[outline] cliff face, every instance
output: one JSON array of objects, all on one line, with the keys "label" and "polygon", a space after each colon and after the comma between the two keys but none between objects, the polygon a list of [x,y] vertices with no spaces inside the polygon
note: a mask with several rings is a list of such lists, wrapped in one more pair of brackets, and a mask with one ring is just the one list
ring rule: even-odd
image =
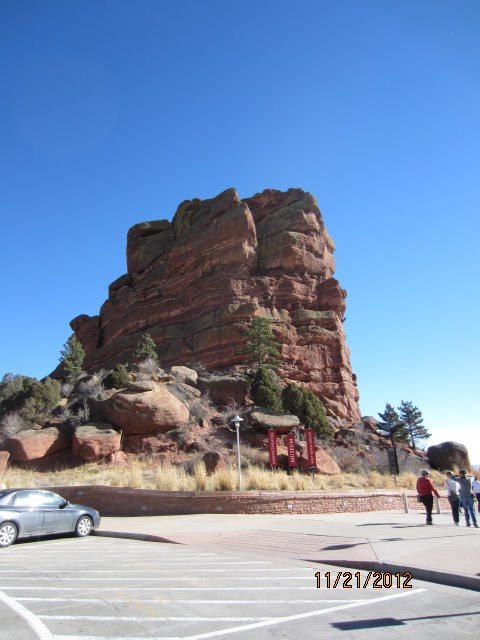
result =
[{"label": "cliff face", "polygon": [[97,316],[80,315],[70,325],[86,350],[85,368],[89,371],[127,361],[141,334],[147,332],[156,340],[161,365],[201,364],[212,370],[235,371],[245,362],[238,350],[244,343],[243,333],[253,315],[268,317],[282,346],[282,377],[310,388],[322,398],[329,415],[348,421],[359,421],[358,394],[342,323],[346,294],[334,277],[334,245],[325,227],[315,200],[311,194],[295,188],[284,192],[268,190],[242,201],[233,188],[212,199],[185,201],[178,208],[172,222],[162,220],[137,224],[128,232],[127,273],[110,285],[108,298]]}]

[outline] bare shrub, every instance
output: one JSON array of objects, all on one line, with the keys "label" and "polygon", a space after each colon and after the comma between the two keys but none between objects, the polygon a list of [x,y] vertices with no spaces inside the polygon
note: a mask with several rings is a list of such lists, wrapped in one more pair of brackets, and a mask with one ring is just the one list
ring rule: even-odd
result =
[{"label": "bare shrub", "polygon": [[98,382],[102,384],[106,377],[108,376],[109,372],[106,368],[102,368],[94,372],[94,373],[92,377]]},{"label": "bare shrub", "polygon": [[268,452],[251,446],[246,444],[241,444],[241,455],[242,467],[244,462],[250,465],[254,465],[260,467],[264,466],[267,462],[268,458]]},{"label": "bare shrub", "polygon": [[61,397],[66,398],[68,398],[71,394],[73,390],[74,386],[73,384],[69,383],[65,383],[61,385],[60,393],[61,391]]},{"label": "bare shrub", "polygon": [[238,414],[241,418],[245,412],[245,408],[236,401],[230,398],[228,404],[219,414],[220,418],[222,422],[225,426],[230,426],[230,420]]},{"label": "bare shrub", "polygon": [[342,447],[335,447],[332,452],[332,456],[342,471],[348,473],[360,473],[367,470],[368,466],[365,460],[358,456],[358,452],[353,450]]},{"label": "bare shrub", "polygon": [[77,392],[80,397],[85,400],[89,398],[97,398],[101,395],[104,390],[102,383],[93,376],[92,377],[79,383],[78,385]]},{"label": "bare shrub", "polygon": [[210,415],[212,408],[212,404],[209,395],[205,393],[205,395],[195,399],[189,402],[190,418],[196,421],[203,420],[207,419]]},{"label": "bare shrub", "polygon": [[6,414],[2,419],[0,423],[0,443],[12,437],[17,433],[24,429],[25,427],[23,420],[18,412],[12,412]]},{"label": "bare shrub", "polygon": [[158,361],[152,358],[147,358],[137,364],[140,373],[146,375],[151,376],[159,371],[160,369]]},{"label": "bare shrub", "polygon": [[69,422],[73,415],[71,408],[67,406],[63,406],[65,407],[60,407],[56,412],[56,414],[63,424]]},{"label": "bare shrub", "polygon": [[80,424],[83,424],[89,421],[90,417],[90,410],[87,404],[85,403],[84,402],[83,406],[78,409],[76,413],[75,417]]}]

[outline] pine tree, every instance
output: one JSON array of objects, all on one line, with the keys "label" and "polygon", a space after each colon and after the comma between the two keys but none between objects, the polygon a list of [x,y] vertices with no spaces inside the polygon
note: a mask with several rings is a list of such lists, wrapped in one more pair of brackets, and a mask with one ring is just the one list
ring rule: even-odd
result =
[{"label": "pine tree", "polygon": [[272,323],[269,319],[260,317],[254,317],[249,327],[244,334],[247,339],[246,347],[240,350],[240,353],[246,354],[249,361],[256,367],[265,366],[271,368],[275,368],[280,362],[281,344],[276,339],[272,329]]},{"label": "pine tree", "polygon": [[423,424],[422,412],[410,401],[402,401],[398,409],[400,418],[408,432],[409,436],[409,440],[412,448],[416,450],[417,443],[427,439],[431,436],[427,429]]},{"label": "pine tree", "polygon": [[275,381],[272,373],[267,366],[263,365],[258,368],[251,386],[251,395],[255,405],[275,411],[282,411],[281,392]]},{"label": "pine tree", "polygon": [[150,334],[146,333],[140,337],[134,350],[133,354],[136,359],[140,361],[148,359],[158,360],[155,341]]},{"label": "pine tree", "polygon": [[320,399],[310,390],[299,386],[291,382],[282,392],[282,402],[284,410],[298,417],[304,426],[313,428],[320,439],[325,440],[334,436],[334,430],[327,420],[325,409]]},{"label": "pine tree", "polygon": [[82,371],[82,367],[85,356],[84,350],[80,342],[76,339],[75,335],[71,335],[65,344],[63,350],[61,350],[61,356],[60,361],[63,362],[65,376],[68,383],[74,383]]},{"label": "pine tree", "polygon": [[408,432],[398,414],[395,410],[392,405],[387,403],[383,414],[381,413],[378,414],[381,420],[377,425],[378,430],[384,435],[389,437],[393,446],[395,446],[395,442],[408,442]]}]

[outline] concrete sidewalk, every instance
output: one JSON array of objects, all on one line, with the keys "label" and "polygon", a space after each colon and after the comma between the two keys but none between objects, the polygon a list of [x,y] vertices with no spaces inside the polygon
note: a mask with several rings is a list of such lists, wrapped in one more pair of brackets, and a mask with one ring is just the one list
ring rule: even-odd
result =
[{"label": "concrete sidewalk", "polygon": [[96,535],[123,537],[200,546],[220,552],[224,551],[288,560],[312,562],[369,570],[410,572],[417,579],[480,590],[480,529],[466,528],[464,520],[458,527],[453,525],[451,513],[434,514],[434,526],[425,526],[425,515],[417,511],[406,514],[398,511],[381,512],[302,515],[235,515],[217,514],[135,517],[104,517]]}]

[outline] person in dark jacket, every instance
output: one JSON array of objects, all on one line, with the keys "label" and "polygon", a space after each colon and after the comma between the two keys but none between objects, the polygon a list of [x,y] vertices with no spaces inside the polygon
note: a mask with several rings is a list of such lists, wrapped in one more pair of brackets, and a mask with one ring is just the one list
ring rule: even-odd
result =
[{"label": "person in dark jacket", "polygon": [[433,525],[432,517],[433,501],[433,495],[440,497],[438,492],[432,483],[429,477],[429,471],[425,469],[421,471],[421,475],[417,480],[416,486],[420,501],[422,502],[425,507],[426,513],[426,525]]}]

